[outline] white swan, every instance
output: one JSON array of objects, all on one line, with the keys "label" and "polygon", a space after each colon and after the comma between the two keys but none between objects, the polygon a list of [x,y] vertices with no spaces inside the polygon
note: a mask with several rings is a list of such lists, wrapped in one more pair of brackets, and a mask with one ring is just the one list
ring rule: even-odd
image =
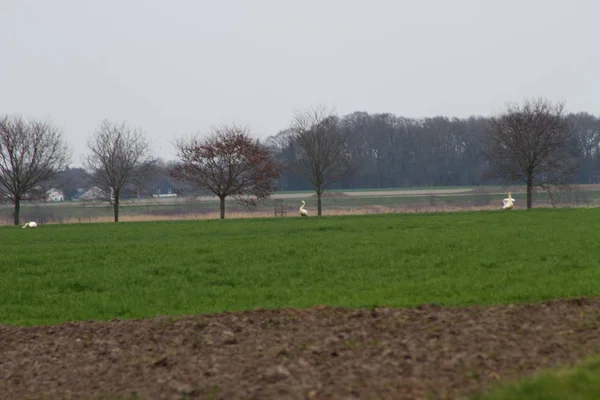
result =
[{"label": "white swan", "polygon": [[36,222],[32,221],[28,222],[22,227],[24,229],[28,227],[31,228],[36,228],[38,226]]},{"label": "white swan", "polygon": [[503,200],[503,209],[511,209],[514,207],[515,199],[511,197],[511,192],[508,193],[508,198],[504,199]]},{"label": "white swan", "polygon": [[299,209],[299,215],[305,217],[309,216],[307,210],[304,209],[305,201],[300,202],[302,203],[301,207]]}]

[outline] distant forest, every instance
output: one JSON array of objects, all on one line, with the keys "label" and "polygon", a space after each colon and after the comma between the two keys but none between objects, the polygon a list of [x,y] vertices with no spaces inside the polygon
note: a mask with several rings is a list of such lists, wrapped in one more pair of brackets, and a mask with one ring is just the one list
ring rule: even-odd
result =
[{"label": "distant forest", "polygon": [[[331,185],[328,189],[354,189],[400,187],[468,186],[499,184],[505,183],[494,179],[489,174],[489,167],[484,157],[482,139],[486,134],[489,118],[483,117],[457,118],[439,117],[416,119],[401,117],[390,114],[371,114],[364,112],[355,112],[339,118],[351,155],[356,161],[355,166],[344,179]],[[572,113],[567,116],[571,126],[572,155],[580,160],[580,167],[577,174],[572,177],[572,184],[600,183],[600,161],[598,144],[600,140],[600,118],[588,113]],[[60,174],[49,184],[64,189],[66,199],[75,194],[78,187],[89,187],[84,171],[78,168],[70,168]],[[278,160],[283,161],[295,157],[294,141],[287,140],[292,131],[287,129],[265,139],[262,143],[271,149]],[[148,188],[160,181],[168,181],[181,194],[199,191],[188,184],[175,181],[167,172],[177,161],[160,161],[155,171],[149,179]],[[311,190],[310,183],[289,171],[284,171],[278,183],[278,190]]]},{"label": "distant forest", "polygon": [[[328,189],[346,189],[443,186],[469,186],[499,184],[503,183],[492,178],[488,173],[488,165],[484,157],[482,140],[486,134],[489,118],[483,117],[458,118],[438,117],[415,119],[402,117],[387,113],[371,114],[364,112],[354,112],[339,119],[356,167],[342,181],[331,185]],[[572,146],[572,155],[580,160],[581,167],[570,183],[587,184],[600,182],[600,161],[598,144],[600,140],[600,118],[588,113],[568,113],[567,118],[571,126]],[[284,130],[264,141],[280,160],[293,158],[295,151],[293,142],[285,139],[291,134],[291,130]],[[310,184],[289,172],[284,172],[279,182],[279,190],[310,190]]]}]

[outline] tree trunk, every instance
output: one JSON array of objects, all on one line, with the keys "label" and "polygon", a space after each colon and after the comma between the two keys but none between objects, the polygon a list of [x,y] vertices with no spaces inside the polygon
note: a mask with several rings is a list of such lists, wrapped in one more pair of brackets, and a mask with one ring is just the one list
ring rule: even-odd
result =
[{"label": "tree trunk", "polygon": [[20,198],[16,198],[14,202],[14,225],[20,225]]},{"label": "tree trunk", "polygon": [[119,195],[117,194],[115,194],[113,202],[114,218],[114,222],[118,222],[119,220]]},{"label": "tree trunk", "polygon": [[529,174],[527,178],[527,209],[531,209],[532,207],[533,184],[533,179],[531,174]]},{"label": "tree trunk", "polygon": [[322,214],[322,193],[321,191],[317,191],[317,200],[318,216],[321,216]]},{"label": "tree trunk", "polygon": [[225,217],[225,197],[223,196],[224,197],[219,197],[220,201],[220,219],[224,219]]}]

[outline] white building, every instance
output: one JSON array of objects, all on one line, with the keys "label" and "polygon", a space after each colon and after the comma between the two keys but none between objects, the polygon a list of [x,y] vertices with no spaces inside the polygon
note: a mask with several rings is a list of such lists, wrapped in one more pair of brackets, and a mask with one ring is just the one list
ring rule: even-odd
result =
[{"label": "white building", "polygon": [[64,201],[64,196],[63,191],[60,190],[55,188],[50,188],[46,193],[46,200],[49,201]]},{"label": "white building", "polygon": [[101,189],[97,187],[92,187],[92,188],[77,196],[72,199],[77,200],[84,200],[82,201],[99,200],[107,198],[105,192]]}]

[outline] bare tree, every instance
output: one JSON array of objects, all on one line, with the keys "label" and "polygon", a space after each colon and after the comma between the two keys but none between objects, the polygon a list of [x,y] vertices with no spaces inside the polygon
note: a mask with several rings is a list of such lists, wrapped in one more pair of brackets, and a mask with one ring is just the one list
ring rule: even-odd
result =
[{"label": "bare tree", "polygon": [[288,166],[297,174],[308,180],[315,191],[317,196],[318,216],[322,215],[322,194],[329,185],[344,178],[349,171],[351,159],[347,143],[338,117],[332,113],[327,112],[322,106],[302,112],[296,112],[290,128],[292,140],[296,149],[295,159]]},{"label": "bare tree", "polygon": [[46,121],[26,120],[17,116],[11,117],[7,116],[0,120],[0,195],[8,198],[14,205],[14,224],[19,226],[21,201],[44,197],[44,192],[40,189],[44,182],[52,178],[58,171],[67,166],[70,158],[70,152],[61,130]]},{"label": "bare tree", "polygon": [[225,219],[225,199],[230,196],[242,204],[249,206],[254,205],[259,201],[269,198],[275,189],[275,183],[281,174],[279,164],[273,159],[269,150],[251,138],[247,127],[239,127],[234,125],[213,128],[211,133],[204,139],[196,137],[188,139],[178,139],[175,144],[181,164],[170,171],[176,179],[192,182],[200,189],[205,189],[215,194],[220,199],[220,218]]},{"label": "bare tree", "polygon": [[156,161],[152,154],[150,144],[143,131],[139,128],[130,128],[124,123],[116,124],[104,119],[99,128],[90,138],[87,144],[90,153],[83,157],[83,165],[90,176],[91,181],[109,192],[104,200],[108,201],[113,207],[115,223],[119,221],[119,208],[122,196],[129,190],[137,191],[151,172]]},{"label": "bare tree", "polygon": [[553,104],[545,99],[527,100],[523,105],[508,105],[505,111],[491,118],[486,139],[486,156],[496,176],[512,182],[523,182],[527,189],[527,209],[532,208],[533,187],[540,187],[548,193],[554,205],[556,193],[569,189],[569,182],[577,168],[577,162],[573,159],[574,147],[569,125],[565,116],[563,103]]}]

